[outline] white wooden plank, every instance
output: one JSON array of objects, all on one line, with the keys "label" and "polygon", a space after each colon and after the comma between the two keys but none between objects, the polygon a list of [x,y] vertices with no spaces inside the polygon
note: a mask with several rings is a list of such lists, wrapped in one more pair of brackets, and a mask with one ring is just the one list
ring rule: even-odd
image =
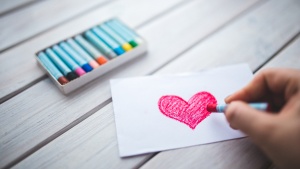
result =
[{"label": "white wooden plank", "polygon": [[1,15],[8,12],[25,5],[32,3],[35,0],[0,0],[0,15]]},{"label": "white wooden plank", "polygon": [[281,52],[275,57],[266,64],[263,68],[263,69],[273,67],[284,67],[291,68],[300,69],[300,38],[298,35],[298,38],[293,42],[285,49]]},{"label": "white wooden plank", "polygon": [[27,7],[6,15],[0,18],[0,27],[1,31],[0,38],[0,51],[27,39],[35,35],[53,27],[66,21],[71,18],[90,10],[94,7],[99,5],[103,3],[108,0],[66,0],[62,1],[58,0],[51,0],[47,1],[41,1],[38,3],[33,4]]},{"label": "white wooden plank", "polygon": [[[276,1],[268,2],[255,10],[255,12],[250,13],[244,18],[227,27],[223,30],[217,33],[206,42],[195,47],[186,53],[184,56],[174,60],[172,64],[162,68],[159,72],[163,74],[191,71],[197,71],[216,66],[221,66],[225,64],[232,64],[244,62],[247,62],[252,69],[263,63],[274,54],[286,43],[296,35],[300,30],[300,1],[292,1]],[[194,60],[200,60],[196,62],[188,63]]]},{"label": "white wooden plank", "polygon": [[[23,98],[17,99],[17,103],[9,101],[7,103],[9,107],[4,106],[5,104],[0,105],[1,118],[0,123],[1,128],[0,133],[2,139],[0,142],[0,151],[4,153],[0,153],[0,168],[10,163],[23,154],[30,150],[40,142],[50,136],[87,112],[93,109],[102,102],[110,97],[108,88],[106,88],[104,97],[102,100],[98,99],[101,94],[96,96],[95,100],[89,104],[88,102],[84,105],[90,105],[86,107],[80,105],[79,109],[76,108],[79,114],[73,113],[69,106],[65,107],[67,105],[71,105],[76,100],[81,102],[79,98],[84,97],[83,95],[75,98],[76,94],[71,95],[67,97],[63,96],[49,80],[45,80],[42,84],[42,88],[35,90],[31,90],[38,93],[27,93],[29,97],[24,100]],[[127,21],[134,26],[143,23],[143,21],[153,18],[167,11],[177,5],[183,2],[178,0],[163,1],[158,8],[156,5],[159,1],[137,1],[130,0],[126,1],[121,1],[112,3],[101,9],[101,11],[94,12],[82,17],[78,21],[71,22],[62,28],[58,28],[53,32],[46,35],[37,40],[34,40],[29,44],[30,46],[24,44],[18,51],[20,53],[25,50],[30,50],[31,45],[48,45],[41,40],[47,40],[51,42],[62,39],[59,37],[53,38],[53,34],[57,32],[57,35],[68,36],[94,25],[100,21],[99,16],[102,16],[102,19],[109,18],[113,16],[118,16],[123,20]],[[35,120],[35,117],[43,119],[45,118],[53,122],[49,127],[45,126],[45,131],[35,132],[30,126],[36,126],[37,131],[41,127],[38,121],[34,120],[29,122],[28,130],[32,130],[32,134],[37,134],[23,143],[22,132],[26,138],[29,134],[24,131],[14,133],[15,129],[20,127],[23,128],[26,124],[20,121],[33,118]],[[63,114],[57,112],[59,116],[54,115],[52,111],[46,116],[44,116],[43,110],[49,109],[50,110],[53,105],[60,104],[68,100],[72,102],[65,104],[63,103],[60,111],[64,112],[67,107],[70,114]],[[47,96],[42,99],[44,101],[51,100],[51,103],[36,109],[25,103],[27,99],[31,99],[31,103],[39,104],[40,100],[39,99],[35,100],[36,96]],[[28,61],[24,60],[24,64],[29,63],[32,69],[30,73],[35,74],[35,70],[41,72],[30,52],[25,55],[24,53],[23,57],[27,57]],[[5,68],[9,68],[11,62],[4,62],[1,73],[4,77]],[[26,107],[15,110],[10,109],[11,103]],[[11,115],[12,125],[8,125],[3,118]],[[53,96],[59,100],[52,100],[49,95]],[[44,135],[42,139],[36,139],[40,135],[40,136]],[[130,7],[124,8],[126,4],[130,4]],[[62,121],[54,119],[57,117],[61,118]],[[63,115],[68,115],[73,116],[69,118]],[[90,91],[88,95],[95,92]],[[53,131],[49,132],[48,127]],[[98,88],[94,85],[94,90]],[[22,114],[22,112],[27,112],[26,114]],[[136,12],[140,12],[138,16]],[[22,77],[21,73],[18,77]],[[100,78],[98,82],[102,82]],[[43,117],[36,114],[37,113],[43,116]],[[81,27],[75,25],[82,25]],[[105,85],[108,81],[107,78]]]},{"label": "white wooden plank", "polygon": [[[256,9],[240,20],[224,29],[203,43],[200,44],[173,62],[157,72],[158,74],[179,72],[188,71],[196,71],[213,66],[219,66],[225,64],[231,64],[241,62],[247,62],[253,70],[257,69],[262,63],[270,57],[294,36],[300,31],[300,10],[299,1],[270,1]],[[191,148],[175,150],[160,153],[153,158],[142,167],[143,169],[152,168],[246,168],[266,168],[271,164],[269,160],[247,139],[234,140],[225,142],[196,146]],[[299,56],[300,52],[298,39],[278,56],[277,56],[265,66],[275,66],[299,67]],[[282,62],[284,59],[291,60],[291,62]],[[189,62],[196,59],[199,62]],[[179,66],[184,64],[185,67]],[[295,64],[292,62],[297,60]],[[269,31],[271,28],[272,32]]]},{"label": "white wooden plank", "polygon": [[[7,154],[0,159],[10,160],[17,157],[21,154],[52,135],[83,115],[92,111],[104,101],[110,98],[109,84],[108,81],[111,78],[132,76],[149,74],[175,57],[180,53],[218,28],[232,18],[233,18],[258,1],[220,0],[209,1],[195,1],[183,6],[177,10],[166,15],[152,22],[138,31],[149,41],[149,52],[146,56],[135,60],[104,76],[66,97],[62,95],[48,79],[44,80],[13,98],[2,104],[1,108],[5,111],[1,116],[0,126],[7,134],[1,135],[1,142],[6,143],[1,151]],[[61,165],[67,164],[67,161],[62,161]],[[30,103],[25,101],[24,98],[31,100]],[[108,163],[119,163],[113,160]],[[214,13],[211,17],[207,17],[210,13]],[[17,107],[15,103],[21,103]],[[23,127],[15,127],[20,125],[21,123]],[[41,103],[36,105],[37,101]],[[21,120],[17,117],[23,117]],[[115,160],[120,158],[111,158]],[[182,44],[178,39],[182,40]],[[38,159],[38,156],[33,157]]]},{"label": "white wooden plank", "polygon": [[[112,144],[104,146],[109,147],[103,152],[97,148],[97,140],[101,140],[98,137],[105,135],[95,127],[99,122],[101,118],[99,114],[99,120],[93,120],[101,110],[70,130],[66,133],[44,147],[17,165],[16,168],[34,167],[44,167],[43,163],[51,160],[51,164],[47,163],[50,168],[64,167],[70,164],[74,167],[80,167],[83,165],[89,166],[86,168],[98,168],[98,166],[105,168],[120,168],[122,165],[119,160],[124,160],[115,156],[119,154],[112,154],[108,152],[116,152],[117,146],[114,139]],[[251,168],[251,166],[254,168],[263,167],[267,168],[270,163],[252,143],[247,139],[241,139],[223,142],[216,144],[210,144],[194,147],[163,152],[159,154],[163,160],[153,164],[151,167],[158,168],[170,167],[169,163],[173,163],[175,161],[180,161],[171,167],[175,168],[182,167],[191,168],[195,166],[195,168],[205,168],[205,166],[209,166],[209,168],[245,168]],[[75,144],[76,148],[71,144],[66,145],[65,143],[72,139],[72,140],[83,139],[81,134],[75,134],[78,132],[86,133],[91,132],[96,135],[88,137],[89,142],[85,142],[79,145]],[[92,147],[100,151],[102,153],[97,154],[93,152],[83,153],[79,155],[80,150],[84,150],[84,147]],[[79,158],[80,155],[84,156],[86,158],[92,158],[92,161],[87,161],[73,162],[72,158]],[[237,30],[228,32],[227,33],[234,35],[240,27],[239,24],[233,24],[236,29]],[[257,38],[261,36],[259,32],[249,35],[249,38]],[[102,165],[101,161],[106,161],[106,159],[113,159],[108,163]],[[199,159],[204,165],[192,165],[198,162]],[[192,62],[182,62],[183,65],[188,66]],[[258,26],[248,24],[250,30],[251,29]],[[200,159],[199,153],[207,157],[204,159]],[[67,157],[59,159],[55,157],[63,155]],[[139,156],[131,158],[126,158],[126,160],[134,160]],[[198,46],[201,46],[211,39],[214,39],[212,37]],[[257,46],[251,49],[255,50],[260,47],[258,43]],[[129,168],[134,167],[126,165],[121,168]],[[111,109],[106,112],[108,114],[113,114]],[[63,150],[57,152],[54,150],[58,148]],[[172,154],[181,154],[175,157],[174,159]],[[237,23],[241,22],[245,18],[241,18]],[[260,65],[258,63],[257,66],[252,65],[254,69]],[[112,163],[116,163],[118,166],[112,166]],[[103,157],[103,154],[108,153],[109,155]],[[37,166],[32,163],[38,161]],[[247,40],[241,35],[241,39]],[[173,62],[166,66],[172,66]],[[222,33],[218,36],[222,38]],[[257,13],[257,11],[253,11],[252,13]],[[255,45],[250,42],[249,45]],[[226,43],[231,42],[229,39]],[[246,44],[242,43],[241,47]],[[248,58],[244,58],[246,62]],[[107,121],[111,122],[108,119],[104,121]],[[231,160],[236,158],[236,161]],[[265,7],[262,9],[269,9]],[[159,70],[157,74],[161,73]],[[82,127],[83,123],[85,127]],[[188,159],[182,157],[184,157],[190,158]],[[257,15],[262,15],[258,13]],[[94,130],[99,132],[92,131]]]},{"label": "white wooden plank", "polygon": [[[55,140],[55,143],[50,143],[44,147],[33,156],[26,160],[20,165],[15,166],[14,168],[28,168],[32,169],[37,168],[86,168],[101,168],[105,169],[110,168],[132,168],[142,161],[146,160],[150,155],[137,156],[132,158],[119,158],[118,153],[115,126],[113,118],[112,104],[111,103],[98,111],[87,119],[67,132],[64,137],[60,137]],[[42,160],[35,161],[33,166],[32,159],[33,161],[37,157]],[[51,149],[47,148],[51,146]]]},{"label": "white wooden plank", "polygon": [[257,147],[253,145],[249,139],[237,139],[239,140],[234,140],[204,145],[197,146],[186,148],[167,151],[160,153],[153,158],[143,166],[140,168],[174,168],[178,169],[182,168],[197,169],[197,168],[206,169],[214,168],[219,169],[227,168],[234,169],[247,168],[251,169],[256,168],[267,168],[271,164],[265,156],[261,152]]},{"label": "white wooden plank", "polygon": [[[9,97],[9,95],[29,85],[46,74],[36,65],[36,61],[34,57],[35,53],[40,50],[73,35],[91,27],[106,19],[113,17],[118,17],[131,26],[137,26],[150,19],[159,15],[167,9],[171,8],[175,5],[180,5],[181,0],[176,0],[172,2],[168,1],[153,1],[153,2],[142,0],[143,1],[125,0],[121,1],[115,1],[103,7],[100,7],[71,21],[51,30],[12,49],[0,54],[0,72],[1,76],[0,85],[0,102]],[[159,2],[160,6],[154,4]],[[16,67],[19,69],[11,69]]]}]

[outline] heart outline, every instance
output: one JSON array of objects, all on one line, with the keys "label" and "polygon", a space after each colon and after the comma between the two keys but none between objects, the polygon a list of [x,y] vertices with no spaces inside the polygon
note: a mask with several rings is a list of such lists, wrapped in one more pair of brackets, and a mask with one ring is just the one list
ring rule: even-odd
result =
[{"label": "heart outline", "polygon": [[173,95],[167,95],[160,97],[159,101],[158,102],[158,106],[161,113],[170,118],[178,121],[187,125],[192,129],[194,130],[197,126],[200,123],[212,113],[210,111],[209,113],[206,109],[207,104],[210,103],[217,104],[217,100],[215,98],[211,93],[204,91],[197,93],[191,97],[188,101],[188,102],[181,98],[181,97]]}]

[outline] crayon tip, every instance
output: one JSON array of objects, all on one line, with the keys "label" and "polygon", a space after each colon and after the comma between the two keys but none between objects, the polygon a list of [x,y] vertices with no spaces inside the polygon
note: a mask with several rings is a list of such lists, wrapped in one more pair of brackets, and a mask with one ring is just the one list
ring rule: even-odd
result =
[{"label": "crayon tip", "polygon": [[82,66],[82,67],[85,72],[89,72],[93,70],[93,68],[87,63],[83,65]]},{"label": "crayon tip", "polygon": [[116,57],[117,57],[116,53],[112,51],[108,53],[106,53],[106,57],[107,56],[111,59],[115,58]]},{"label": "crayon tip", "polygon": [[133,40],[132,40],[130,41],[129,42],[129,43],[133,48],[139,45]]},{"label": "crayon tip", "polygon": [[92,60],[89,62],[89,65],[95,69],[95,68],[99,67],[99,65],[96,61]]},{"label": "crayon tip", "polygon": [[117,55],[120,55],[126,52],[120,47],[117,48],[115,48],[114,51]]},{"label": "crayon tip", "polygon": [[58,78],[58,82],[62,85],[67,84],[69,81],[63,76],[62,76]]},{"label": "crayon tip", "polygon": [[217,112],[217,108],[216,110],[217,104],[208,104],[206,109],[208,110],[206,111],[213,112]]},{"label": "crayon tip", "polygon": [[126,43],[122,45],[122,47],[125,51],[129,51],[132,50],[132,46],[128,43]]},{"label": "crayon tip", "polygon": [[78,67],[75,71],[76,74],[80,76],[84,75],[86,73],[82,68]]},{"label": "crayon tip", "polygon": [[73,72],[69,72],[66,76],[66,78],[70,81],[74,80],[74,79],[78,78],[78,75]]},{"label": "crayon tip", "polygon": [[105,57],[101,56],[100,57],[96,59],[99,64],[101,65],[106,63],[107,61],[107,59]]}]

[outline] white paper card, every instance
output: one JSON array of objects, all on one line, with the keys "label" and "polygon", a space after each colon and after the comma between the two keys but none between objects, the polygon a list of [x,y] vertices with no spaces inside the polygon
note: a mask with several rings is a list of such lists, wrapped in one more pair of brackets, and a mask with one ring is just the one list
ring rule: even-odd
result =
[{"label": "white paper card", "polygon": [[[245,136],[242,132],[231,129],[223,113],[212,113],[203,120],[197,125],[193,129],[186,123],[179,121],[184,121],[188,123],[194,120],[191,114],[187,117],[185,113],[194,113],[201,110],[199,108],[194,110],[193,107],[202,103],[195,104],[188,103],[189,99],[199,92],[208,92],[213,95],[218,104],[223,104],[225,97],[246,85],[252,78],[252,72],[247,64],[238,64],[240,65],[229,66],[213,69],[187,75],[174,75],[154,76],[120,79],[111,80],[111,88],[115,118],[120,156],[122,157],[177,148],[215,142],[243,137]],[[166,107],[172,105],[175,110],[179,112],[176,116],[177,119],[171,118],[165,114],[170,113],[174,113]],[[163,96],[170,96],[166,104]],[[178,98],[182,98],[181,102]],[[184,99],[187,105],[183,102]],[[201,111],[204,111],[202,107]]]}]

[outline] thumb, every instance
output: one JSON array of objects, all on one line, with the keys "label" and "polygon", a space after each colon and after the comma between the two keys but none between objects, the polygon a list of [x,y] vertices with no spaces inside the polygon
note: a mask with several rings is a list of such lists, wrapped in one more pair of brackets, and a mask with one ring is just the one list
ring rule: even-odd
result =
[{"label": "thumb", "polygon": [[271,131],[274,116],[271,114],[254,109],[245,103],[240,101],[235,101],[230,103],[225,112],[225,115],[232,128],[241,130],[243,132],[251,137],[256,140],[259,140],[263,138]]}]

